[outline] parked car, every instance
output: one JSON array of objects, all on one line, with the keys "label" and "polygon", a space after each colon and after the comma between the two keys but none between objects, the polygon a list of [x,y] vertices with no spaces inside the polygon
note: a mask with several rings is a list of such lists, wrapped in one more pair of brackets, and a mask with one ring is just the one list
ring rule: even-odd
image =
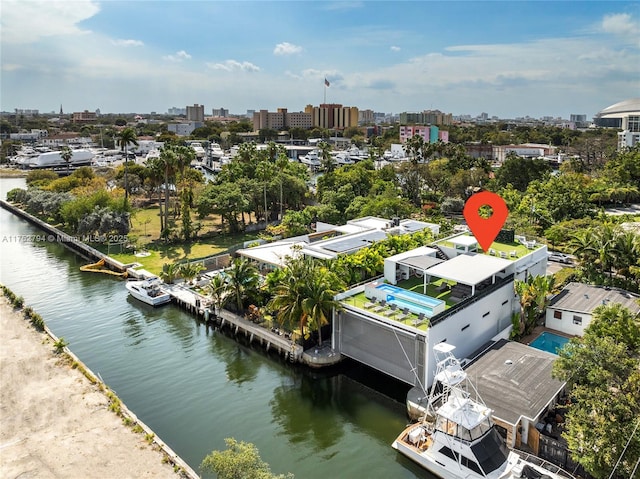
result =
[{"label": "parked car", "polygon": [[556,252],[550,252],[548,255],[548,260],[551,261],[558,262],[566,264],[571,264],[572,260],[570,256],[562,253]]}]

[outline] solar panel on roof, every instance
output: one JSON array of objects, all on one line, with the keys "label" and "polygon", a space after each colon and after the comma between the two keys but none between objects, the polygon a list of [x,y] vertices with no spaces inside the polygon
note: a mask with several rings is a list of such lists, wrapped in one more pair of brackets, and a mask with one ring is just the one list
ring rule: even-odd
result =
[{"label": "solar panel on roof", "polygon": [[423,225],[416,222],[410,221],[412,222],[403,223],[402,226],[405,229],[409,232],[413,232],[418,231],[424,229]]},{"label": "solar panel on roof", "polygon": [[377,230],[369,233],[364,237],[363,238],[364,241],[369,242],[379,241],[383,240],[387,238],[387,234],[385,232]]},{"label": "solar panel on roof", "polygon": [[339,253],[362,247],[369,245],[360,238],[353,238],[333,243],[324,247],[328,250]]}]

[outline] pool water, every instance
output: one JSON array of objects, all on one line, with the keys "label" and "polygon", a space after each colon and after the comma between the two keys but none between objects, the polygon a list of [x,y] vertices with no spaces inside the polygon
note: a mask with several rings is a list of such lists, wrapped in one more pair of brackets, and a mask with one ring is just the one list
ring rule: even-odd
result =
[{"label": "pool water", "polygon": [[564,337],[550,332],[545,331],[539,335],[536,339],[529,344],[530,346],[535,348],[541,350],[554,354],[558,354],[558,352],[568,341],[569,343],[569,338]]}]

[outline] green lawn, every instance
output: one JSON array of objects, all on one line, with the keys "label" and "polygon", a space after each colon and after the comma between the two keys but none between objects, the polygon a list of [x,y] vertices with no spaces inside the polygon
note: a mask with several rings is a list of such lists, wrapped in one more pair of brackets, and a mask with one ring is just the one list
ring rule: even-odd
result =
[{"label": "green lawn", "polygon": [[[229,248],[258,238],[259,232],[252,233],[228,234],[217,233],[220,228],[220,220],[216,217],[209,217],[203,220],[193,219],[194,223],[198,222],[202,224],[200,235],[207,235],[207,238],[201,238],[191,243],[176,243],[166,244],[158,240],[160,233],[159,209],[156,205],[143,208],[135,209],[131,216],[131,229],[128,236],[136,238],[135,247],[137,252],[144,251],[148,252],[149,256],[136,256],[132,251],[124,252],[122,245],[92,244],[92,246],[104,253],[125,264],[140,263],[142,268],[156,274],[160,273],[164,264],[198,259],[225,253]],[[180,226],[179,218],[176,225]]]}]

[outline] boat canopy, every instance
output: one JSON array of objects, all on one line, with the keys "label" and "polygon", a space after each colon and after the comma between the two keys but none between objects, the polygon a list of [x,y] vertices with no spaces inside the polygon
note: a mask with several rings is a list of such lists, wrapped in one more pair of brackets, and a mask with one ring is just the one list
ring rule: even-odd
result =
[{"label": "boat canopy", "polygon": [[460,397],[455,397],[452,395],[447,403],[438,409],[436,424],[435,428],[451,436],[467,441],[473,441],[482,437],[485,433],[491,429],[492,425],[490,409],[473,401],[468,398]]}]

